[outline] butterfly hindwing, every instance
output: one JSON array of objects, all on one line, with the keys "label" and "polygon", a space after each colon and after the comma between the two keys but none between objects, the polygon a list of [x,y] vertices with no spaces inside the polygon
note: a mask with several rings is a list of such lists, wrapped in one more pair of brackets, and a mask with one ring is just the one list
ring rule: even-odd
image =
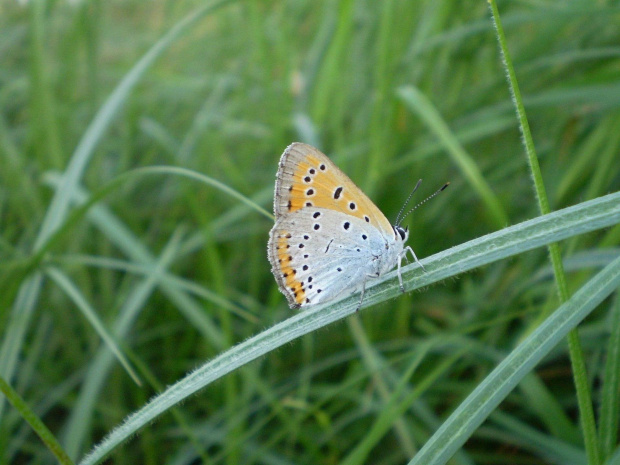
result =
[{"label": "butterfly hindwing", "polygon": [[292,306],[298,306],[314,304],[331,299],[339,295],[349,295],[359,290],[367,276],[372,274],[372,262],[384,248],[385,241],[376,230],[363,220],[328,209],[314,208],[314,215],[307,215],[300,211],[284,216],[278,220],[271,232],[269,248],[273,272],[287,298]]}]

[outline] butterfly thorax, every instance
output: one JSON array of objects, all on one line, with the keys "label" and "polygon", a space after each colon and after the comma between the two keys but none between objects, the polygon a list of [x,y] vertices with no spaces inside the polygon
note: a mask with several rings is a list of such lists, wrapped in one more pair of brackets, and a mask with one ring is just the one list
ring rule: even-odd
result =
[{"label": "butterfly thorax", "polygon": [[376,257],[376,263],[374,270],[376,276],[380,276],[390,271],[395,267],[404,248],[404,245],[408,238],[408,231],[398,226],[394,226],[394,234],[384,238],[384,249]]}]

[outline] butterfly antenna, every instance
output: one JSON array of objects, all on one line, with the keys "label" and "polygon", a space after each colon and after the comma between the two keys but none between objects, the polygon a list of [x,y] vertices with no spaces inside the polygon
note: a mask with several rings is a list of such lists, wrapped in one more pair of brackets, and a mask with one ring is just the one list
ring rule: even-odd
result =
[{"label": "butterfly antenna", "polygon": [[[447,188],[450,184],[450,182],[447,182],[439,189],[437,191],[420,202],[412,208],[404,215],[401,218],[399,212],[399,217],[401,221],[403,220],[411,213],[416,209],[434,197]],[[397,225],[401,224],[397,221],[396,225]],[[418,185],[421,184],[419,180]],[[417,190],[417,186],[416,184],[416,188]],[[414,191],[415,193],[415,188]],[[402,208],[401,211],[402,213]]]},{"label": "butterfly antenna", "polygon": [[400,223],[401,215],[403,212],[406,206],[412,197],[415,192],[418,188],[422,181],[422,179],[419,179],[412,191],[407,198],[405,202],[401,208],[398,214],[395,223],[397,227]]}]

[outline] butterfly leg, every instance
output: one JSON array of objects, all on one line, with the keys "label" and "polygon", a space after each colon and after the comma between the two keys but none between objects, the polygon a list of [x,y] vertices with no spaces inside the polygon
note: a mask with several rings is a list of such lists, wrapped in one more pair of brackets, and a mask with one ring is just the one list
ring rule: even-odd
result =
[{"label": "butterfly leg", "polygon": [[360,299],[357,306],[356,311],[357,312],[359,311],[363,302],[365,290],[365,286],[368,279],[369,278],[375,278],[379,276],[377,275],[372,274],[374,275],[366,275],[363,282],[362,283]]},{"label": "butterfly leg", "polygon": [[426,272],[426,270],[422,264],[418,259],[415,253],[411,247],[409,246],[408,246],[403,250],[402,254],[406,256],[406,252],[410,252],[413,257],[415,261],[420,267],[422,270]]},{"label": "butterfly leg", "polygon": [[402,264],[402,259],[406,257],[407,252],[411,253],[416,263],[421,267],[423,271],[426,271],[413,250],[410,246],[406,246],[401,253],[398,258],[398,265],[397,270],[401,292],[405,292],[402,276],[401,270]]},{"label": "butterfly leg", "polygon": [[356,309],[356,313],[359,311],[363,302],[364,295],[365,291],[365,287],[367,278],[364,278],[364,280],[362,283],[360,299],[359,301]]}]

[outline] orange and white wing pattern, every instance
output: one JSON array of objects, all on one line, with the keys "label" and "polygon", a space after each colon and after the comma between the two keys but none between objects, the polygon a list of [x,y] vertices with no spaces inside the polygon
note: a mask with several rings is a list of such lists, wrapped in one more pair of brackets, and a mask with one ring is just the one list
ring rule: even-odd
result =
[{"label": "orange and white wing pattern", "polygon": [[385,234],[393,234],[393,229],[391,224],[384,215],[368,197],[325,155],[317,149],[309,145],[297,142],[290,145],[285,151],[281,158],[277,175],[274,204],[274,209],[276,220],[283,216],[305,208],[326,208],[359,218],[379,229]]},{"label": "orange and white wing pattern", "polygon": [[301,143],[294,143],[286,149],[281,159],[277,175],[274,205],[276,223],[270,233],[268,252],[273,272],[280,289],[286,297],[291,307],[296,308],[321,302],[362,289],[368,276],[378,276],[377,268],[382,262],[377,259],[392,257],[394,249],[389,247],[396,242],[394,229],[384,215],[364,193],[326,156],[314,147]]}]

